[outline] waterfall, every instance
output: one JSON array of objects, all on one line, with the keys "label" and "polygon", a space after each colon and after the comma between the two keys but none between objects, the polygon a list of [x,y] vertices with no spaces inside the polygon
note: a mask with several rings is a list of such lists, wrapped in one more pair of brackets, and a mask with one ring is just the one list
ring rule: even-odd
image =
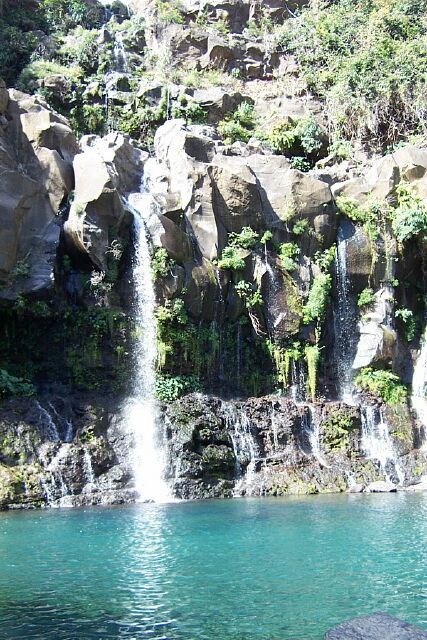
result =
[{"label": "waterfall", "polygon": [[126,423],[134,438],[133,465],[134,469],[135,487],[140,499],[144,501],[164,502],[171,499],[170,491],[164,479],[165,460],[159,437],[157,404],[155,397],[155,365],[157,353],[156,343],[155,295],[151,267],[151,259],[144,217],[150,210],[149,195],[142,192],[130,195],[128,205],[134,216],[135,253],[133,267],[133,278],[135,290],[134,308],[136,323],[136,337],[134,346],[135,360],[135,368],[133,378],[133,393],[126,403],[125,412]]},{"label": "waterfall", "polygon": [[308,440],[311,454],[316,458],[320,465],[327,467],[327,465],[322,455],[320,440],[320,418],[312,408],[310,405],[304,406],[304,412],[302,418],[302,424],[303,432],[306,436]]},{"label": "waterfall", "polygon": [[235,475],[237,482],[235,489],[235,495],[241,495],[244,488],[246,495],[251,495],[253,482],[255,478],[257,457],[257,446],[254,438],[251,432],[251,425],[247,414],[239,407],[235,403],[222,401],[222,411],[225,418],[226,426],[231,438],[236,462]]},{"label": "waterfall", "polygon": [[394,447],[389,433],[389,429],[381,409],[369,405],[361,408],[362,430],[362,434],[361,447],[364,454],[367,458],[377,461],[381,470],[389,482],[393,482],[390,472],[390,468],[394,469],[399,484],[403,484],[405,477],[404,473],[399,463],[397,454]]},{"label": "waterfall", "polygon": [[291,378],[290,395],[295,404],[298,404],[304,402],[306,398],[306,383],[304,367],[303,363],[299,360],[291,360]]},{"label": "waterfall", "polygon": [[87,484],[85,488],[89,487],[92,488],[95,483],[95,475],[93,469],[92,461],[90,453],[86,446],[83,453],[83,468],[86,481]]},{"label": "waterfall", "polygon": [[126,73],[128,69],[127,59],[127,55],[124,47],[123,40],[123,36],[120,31],[116,31],[114,38],[114,48],[113,52],[115,64],[115,71],[122,73]]},{"label": "waterfall", "polygon": [[356,337],[356,316],[350,294],[350,284],[347,272],[347,242],[341,225],[338,231],[338,240],[335,258],[335,263],[337,290],[336,303],[334,311],[335,343],[335,355],[337,366],[339,398],[348,404],[354,404],[352,379],[353,375],[352,367],[353,361],[353,353]]},{"label": "waterfall", "polygon": [[[422,341],[421,347],[414,370],[412,382],[412,393],[411,402],[418,419],[427,431],[427,400],[426,396],[427,374],[427,328]],[[424,434],[425,439],[426,434]]]}]

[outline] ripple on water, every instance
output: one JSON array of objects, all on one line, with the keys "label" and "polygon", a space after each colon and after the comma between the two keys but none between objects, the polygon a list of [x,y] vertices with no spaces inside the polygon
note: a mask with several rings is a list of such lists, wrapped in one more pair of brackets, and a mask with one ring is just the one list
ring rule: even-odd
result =
[{"label": "ripple on water", "polygon": [[6,513],[0,515],[0,638],[27,640],[100,640],[152,638],[158,640],[275,640],[320,639],[327,628],[347,617],[383,610],[427,628],[426,495],[397,494],[374,496],[341,496],[192,503],[33,513]]}]

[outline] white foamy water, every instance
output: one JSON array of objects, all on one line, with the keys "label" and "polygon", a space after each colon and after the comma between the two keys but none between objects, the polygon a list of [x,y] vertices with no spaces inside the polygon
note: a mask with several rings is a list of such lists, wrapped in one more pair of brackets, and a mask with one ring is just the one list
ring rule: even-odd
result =
[{"label": "white foamy water", "polygon": [[[427,431],[427,400],[426,396],[427,374],[427,331],[426,329],[414,370],[412,382],[412,393],[411,402],[418,419]],[[423,448],[427,448],[427,444],[425,441]]]},{"label": "white foamy water", "polygon": [[133,383],[133,392],[125,407],[125,415],[127,426],[134,436],[133,466],[136,490],[141,501],[163,502],[172,500],[170,490],[164,479],[165,459],[158,427],[158,413],[155,395],[155,366],[157,354],[156,341],[155,296],[151,267],[151,260],[144,218],[149,211],[150,201],[148,194],[132,194],[128,202],[130,210],[134,213],[135,253],[133,268],[133,277],[135,292],[134,308],[136,321],[136,336],[134,344],[135,364]]}]

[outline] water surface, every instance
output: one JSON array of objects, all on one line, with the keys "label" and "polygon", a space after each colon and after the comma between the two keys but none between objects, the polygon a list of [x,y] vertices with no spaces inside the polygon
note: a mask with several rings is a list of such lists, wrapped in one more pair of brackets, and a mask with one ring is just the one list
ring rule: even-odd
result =
[{"label": "water surface", "polygon": [[346,618],[379,610],[394,614],[427,629],[427,566],[426,561],[427,495],[384,494],[275,499],[255,499],[91,509],[0,514],[0,639],[97,640],[151,638],[157,640],[320,640],[326,629]]}]

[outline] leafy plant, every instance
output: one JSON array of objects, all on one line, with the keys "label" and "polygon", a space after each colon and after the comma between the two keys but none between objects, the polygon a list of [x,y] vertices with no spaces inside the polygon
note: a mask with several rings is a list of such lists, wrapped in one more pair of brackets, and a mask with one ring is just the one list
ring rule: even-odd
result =
[{"label": "leafy plant", "polygon": [[297,267],[297,263],[293,259],[299,255],[300,251],[299,247],[295,243],[289,242],[287,243],[283,243],[279,245],[278,252],[280,263],[283,269],[289,272],[293,271]]},{"label": "leafy plant", "polygon": [[388,404],[393,405],[399,404],[405,401],[407,396],[407,388],[401,382],[398,376],[387,370],[373,369],[368,367],[360,370],[354,381],[355,386],[360,389],[371,393],[381,399]]},{"label": "leafy plant", "polygon": [[181,6],[179,1],[175,0],[161,1],[163,0],[156,0],[156,6],[158,17],[160,21],[166,24],[183,24],[183,17],[181,13]]},{"label": "leafy plant", "polygon": [[166,277],[171,271],[175,264],[175,261],[171,259],[166,249],[162,247],[155,249],[151,262],[151,269],[154,280],[156,280],[160,277]]},{"label": "leafy plant", "polygon": [[368,306],[372,304],[374,300],[374,293],[372,289],[370,288],[365,288],[359,295],[357,302],[358,307],[364,307]]},{"label": "leafy plant", "polygon": [[317,372],[318,366],[320,359],[320,348],[318,344],[312,345],[306,345],[304,350],[307,367],[307,390],[313,402],[315,401],[317,386]]},{"label": "leafy plant", "polygon": [[247,102],[242,102],[233,113],[229,115],[223,120],[218,123],[218,130],[221,136],[223,137],[225,144],[232,144],[237,141],[247,142],[252,136],[255,125],[254,114],[254,109],[253,105]]},{"label": "leafy plant", "polygon": [[35,386],[21,378],[13,376],[3,369],[0,369],[0,397],[15,396],[31,396],[35,394]]},{"label": "leafy plant", "polygon": [[414,193],[414,191],[406,183],[401,183],[396,190],[398,202],[398,207],[392,212],[392,227],[397,240],[402,244],[412,238],[420,236],[427,239],[427,208],[422,199]]},{"label": "leafy plant", "polygon": [[321,273],[314,278],[313,283],[310,289],[307,302],[303,309],[303,321],[306,325],[314,321],[321,322],[324,317],[329,297],[330,290],[332,285],[332,276],[328,273]]},{"label": "leafy plant", "polygon": [[233,233],[233,232],[229,234],[229,245],[232,247],[238,247],[246,249],[252,249],[256,244],[259,238],[259,234],[253,231],[251,227],[243,227],[240,233]]},{"label": "leafy plant", "polygon": [[234,247],[229,246],[224,248],[222,252],[221,258],[218,262],[218,269],[226,269],[234,271],[242,271],[245,267],[245,263],[243,259],[240,254],[239,250]]},{"label": "leafy plant", "polygon": [[156,396],[160,401],[167,402],[173,402],[185,394],[192,392],[200,392],[202,388],[200,381],[195,375],[181,375],[175,376],[160,374],[158,373],[156,377]]},{"label": "leafy plant", "polygon": [[236,292],[245,302],[246,307],[251,310],[255,307],[263,305],[263,299],[261,293],[258,289],[254,289],[252,285],[248,282],[244,281],[239,281],[235,286]]},{"label": "leafy plant", "polygon": [[398,308],[395,313],[395,317],[403,322],[405,329],[405,335],[408,342],[412,341],[415,336],[417,325],[413,312],[407,308]]}]

